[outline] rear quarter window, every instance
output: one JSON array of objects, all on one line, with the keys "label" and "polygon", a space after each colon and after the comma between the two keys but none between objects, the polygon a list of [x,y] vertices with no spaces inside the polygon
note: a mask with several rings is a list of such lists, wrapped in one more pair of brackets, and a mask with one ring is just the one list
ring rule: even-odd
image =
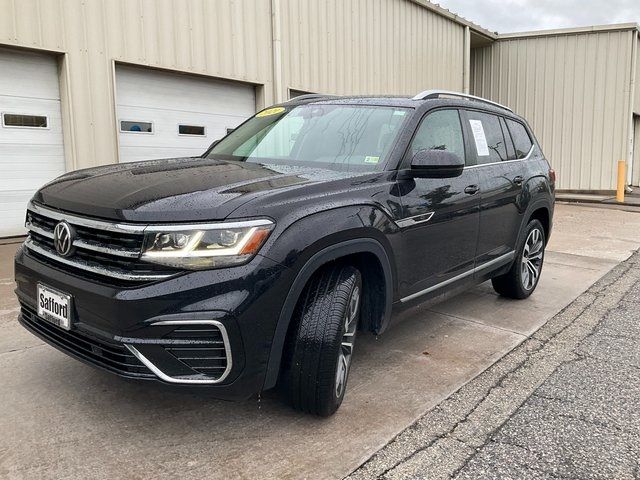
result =
[{"label": "rear quarter window", "polygon": [[506,122],[514,144],[516,156],[517,159],[525,158],[529,153],[533,145],[532,141],[525,127],[520,123],[506,118]]},{"label": "rear quarter window", "polygon": [[482,164],[495,163],[508,160],[506,144],[498,116],[488,113],[467,110],[466,114],[471,136],[471,142],[474,148],[478,164]]}]

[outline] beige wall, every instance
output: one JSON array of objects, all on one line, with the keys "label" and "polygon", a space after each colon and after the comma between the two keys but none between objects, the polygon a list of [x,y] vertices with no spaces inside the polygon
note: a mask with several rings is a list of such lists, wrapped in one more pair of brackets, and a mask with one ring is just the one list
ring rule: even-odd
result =
[{"label": "beige wall", "polygon": [[640,115],[640,33],[636,33],[636,38],[635,42],[636,48],[636,60],[634,65],[635,71],[635,75],[634,79],[635,87],[634,104],[635,102],[634,111],[636,114]]},{"label": "beige wall", "polygon": [[463,89],[464,26],[436,12],[439,8],[422,6],[415,0],[240,0],[0,0],[0,44],[55,52],[59,58],[67,166],[68,170],[118,161],[118,151],[114,101],[114,62],[129,63],[246,82],[257,85],[258,108],[288,98],[288,88],[315,92],[349,94],[382,93],[412,94],[427,88]]},{"label": "beige wall", "polygon": [[464,26],[408,0],[281,0],[283,77],[284,81],[282,96],[286,87],[306,91],[341,94],[414,94],[428,88],[442,88],[459,91],[463,90]]},{"label": "beige wall", "polygon": [[616,189],[616,161],[629,158],[629,149],[631,106],[630,87],[634,30],[533,36],[500,40],[491,46],[472,51],[472,92],[510,106],[529,121],[553,167],[558,171],[560,189],[602,190]]},{"label": "beige wall", "polygon": [[634,160],[632,168],[632,179],[631,184],[636,187],[640,187],[640,115],[634,115]]}]

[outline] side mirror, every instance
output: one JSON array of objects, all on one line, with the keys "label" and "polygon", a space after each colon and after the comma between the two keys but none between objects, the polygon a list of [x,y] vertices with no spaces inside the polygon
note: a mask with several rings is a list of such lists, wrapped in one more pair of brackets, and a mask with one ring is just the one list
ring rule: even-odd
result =
[{"label": "side mirror", "polygon": [[448,151],[440,150],[428,150],[424,149],[417,152],[412,159],[411,164],[411,172],[415,177],[432,178],[446,178],[455,177],[461,175],[465,165],[464,160],[457,155]]}]

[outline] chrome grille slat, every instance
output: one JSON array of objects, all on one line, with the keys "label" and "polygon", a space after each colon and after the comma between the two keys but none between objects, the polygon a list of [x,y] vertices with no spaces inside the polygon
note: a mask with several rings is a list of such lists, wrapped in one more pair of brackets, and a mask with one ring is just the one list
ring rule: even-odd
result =
[{"label": "chrome grille slat", "polygon": [[[111,255],[119,256],[127,258],[139,258],[140,254],[139,250],[109,247],[105,247],[94,242],[78,239],[74,239],[73,244],[76,248],[81,248]],[[28,221],[26,223],[26,228],[30,231],[48,238],[53,239],[54,235],[53,231],[46,230]]]},{"label": "chrome grille slat", "polygon": [[142,235],[146,225],[124,224],[113,223],[106,221],[96,220],[58,211],[43,207],[31,202],[28,207],[29,210],[37,214],[57,221],[64,220],[73,225],[82,226],[99,230],[121,233],[137,234]]},{"label": "chrome grille slat", "polygon": [[37,245],[29,236],[25,242],[25,246],[36,253],[62,264],[88,271],[98,275],[114,278],[119,280],[136,281],[154,281],[167,278],[174,274],[147,274],[133,273],[113,268],[104,267],[97,264],[93,265],[88,262],[72,257],[68,258],[62,257],[53,250],[43,246]]}]

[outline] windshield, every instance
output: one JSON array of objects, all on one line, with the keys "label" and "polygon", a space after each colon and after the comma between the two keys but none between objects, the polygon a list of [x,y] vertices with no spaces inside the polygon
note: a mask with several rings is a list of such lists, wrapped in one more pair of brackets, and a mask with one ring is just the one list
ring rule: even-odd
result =
[{"label": "windshield", "polygon": [[309,166],[344,171],[381,171],[408,112],[405,108],[355,105],[324,105],[311,104],[295,107],[275,107],[262,111],[224,138],[207,153],[206,157],[264,164]]}]

